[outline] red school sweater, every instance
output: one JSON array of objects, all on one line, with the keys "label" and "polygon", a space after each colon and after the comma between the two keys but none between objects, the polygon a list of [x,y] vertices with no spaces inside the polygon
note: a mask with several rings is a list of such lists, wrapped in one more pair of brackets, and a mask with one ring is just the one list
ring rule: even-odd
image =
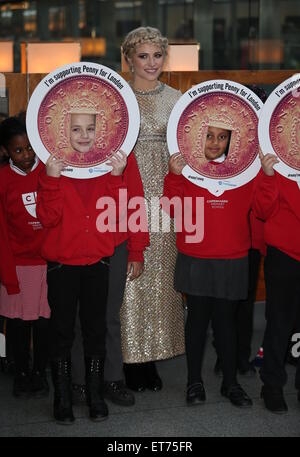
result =
[{"label": "red school sweater", "polygon": [[[148,245],[149,247],[149,238],[148,227],[141,227],[144,229],[133,233],[128,226],[131,217],[134,213],[135,209],[129,208],[127,211],[127,222],[126,220],[127,231],[119,231],[119,224],[117,224],[117,230],[115,234],[115,243],[117,247],[126,240],[128,240],[127,244],[128,256],[128,261],[138,261],[143,262],[143,252]],[[126,177],[128,197],[127,199],[130,204],[132,198],[139,197],[144,200],[144,194],[142,181],[134,153],[132,151],[128,157],[126,168],[124,172]],[[146,219],[146,209],[144,206],[140,209],[144,212]],[[140,211],[137,207],[136,210]]]},{"label": "red school sweater", "polygon": [[12,170],[9,164],[0,169],[0,277],[1,281],[6,287],[8,294],[16,294],[20,292],[19,285],[16,273],[16,265],[41,265],[45,264],[45,260],[40,256],[40,250],[43,239],[43,233],[42,226],[36,215],[36,201],[39,175],[45,166],[40,162],[36,168],[27,175],[21,175]]},{"label": "red school sweater", "polygon": [[266,244],[274,247],[282,251],[291,257],[300,261],[300,190],[297,183],[284,177],[275,171],[274,176],[268,176],[261,170],[258,176],[256,189],[254,195],[253,208],[255,215],[265,221],[264,226],[264,237]]},{"label": "red school sweater", "polygon": [[97,229],[97,219],[105,209],[97,209],[97,205],[103,197],[111,197],[118,205],[119,190],[126,189],[126,176],[113,176],[109,173],[93,179],[79,180],[61,176],[57,178],[47,176],[45,171],[39,177],[37,211],[38,216],[45,230],[44,240],[41,251],[42,256],[47,260],[70,265],[90,265],[97,262],[102,258],[113,254],[115,245],[114,229],[102,232]]},{"label": "red school sweater", "polygon": [[[187,236],[193,235],[186,230],[184,223],[182,225],[182,230],[177,231],[177,247],[180,252],[189,256],[201,258],[213,258],[217,259],[226,258],[240,258],[246,256],[251,245],[249,218],[254,184],[254,180],[234,190],[227,190],[220,196],[216,197],[207,190],[196,185],[188,180],[182,175],[176,175],[169,172],[164,181],[164,197],[171,198],[176,196],[180,198],[181,207],[184,208],[183,197],[190,197],[192,200],[192,205],[187,204],[187,208],[191,208],[192,216],[192,223],[195,224],[197,219],[197,226],[200,234],[201,223],[203,228],[203,239],[195,243],[187,240]],[[198,220],[196,217],[196,197],[202,197],[203,209],[198,208]],[[184,211],[181,211],[181,216],[184,220]],[[165,209],[165,206],[162,199],[162,208]]]},{"label": "red school sweater", "polygon": [[264,240],[264,222],[260,219],[259,219],[255,216],[253,211],[250,211],[250,221],[251,243],[251,247],[254,249],[259,250],[261,255],[265,256],[266,254],[266,244]]}]

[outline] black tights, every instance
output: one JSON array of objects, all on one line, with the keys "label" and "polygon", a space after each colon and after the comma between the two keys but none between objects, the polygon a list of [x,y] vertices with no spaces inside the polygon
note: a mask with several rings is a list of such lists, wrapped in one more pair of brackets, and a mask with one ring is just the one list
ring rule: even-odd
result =
[{"label": "black tights", "polygon": [[186,323],[185,332],[186,350],[188,373],[188,385],[202,380],[202,366],[208,326],[211,319],[214,333],[215,343],[218,356],[220,359],[224,377],[223,382],[226,387],[236,383],[236,363],[237,341],[236,318],[236,312],[238,301],[233,301],[209,297],[187,295],[187,301],[188,315]]},{"label": "black tights", "polygon": [[39,319],[32,321],[25,321],[21,319],[11,319],[9,323],[10,327],[10,334],[16,370],[16,374],[23,372],[28,373],[29,369],[29,362],[31,338],[31,332],[32,330],[33,353],[33,371],[38,371],[43,372],[45,371],[48,359],[48,343],[49,337],[48,332],[49,324],[49,320],[41,317]]}]

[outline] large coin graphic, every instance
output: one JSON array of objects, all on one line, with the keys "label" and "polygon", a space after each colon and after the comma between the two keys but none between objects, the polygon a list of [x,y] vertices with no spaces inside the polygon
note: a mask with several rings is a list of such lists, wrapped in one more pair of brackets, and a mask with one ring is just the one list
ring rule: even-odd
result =
[{"label": "large coin graphic", "polygon": [[[198,85],[186,92],[176,104],[171,114],[168,127],[168,146],[171,154],[180,151],[183,155],[187,164],[183,171],[184,176],[197,185],[207,188],[210,192],[216,195],[221,195],[225,190],[237,188],[253,179],[259,170],[258,147],[258,137],[257,133],[258,119],[262,106],[262,102],[250,89],[235,82],[224,80],[212,80]],[[212,146],[207,145],[207,140],[212,132],[228,132],[229,142],[223,154],[216,143]],[[223,158],[218,158],[219,149]],[[217,158],[213,160],[214,152]]]},{"label": "large coin graphic", "polygon": [[109,172],[110,168],[105,163],[113,154],[120,149],[129,154],[133,148],[136,141],[139,129],[139,111],[136,99],[129,85],[119,75],[108,68],[101,65],[81,62],[59,68],[42,80],[35,90],[30,100],[27,112],[27,127],[29,138],[35,151],[45,163],[50,155],[64,159],[67,165],[63,175],[75,178],[91,178]]},{"label": "large coin graphic", "polygon": [[263,110],[259,125],[259,140],[264,154],[271,153],[275,154],[279,158],[280,162],[273,167],[284,176],[300,183],[300,75],[298,74],[281,83],[271,94],[268,99]]}]

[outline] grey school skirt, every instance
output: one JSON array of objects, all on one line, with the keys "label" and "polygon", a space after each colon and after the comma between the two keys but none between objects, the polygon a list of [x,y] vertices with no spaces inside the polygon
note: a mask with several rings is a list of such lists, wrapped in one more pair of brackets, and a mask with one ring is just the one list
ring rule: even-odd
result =
[{"label": "grey school skirt", "polygon": [[239,300],[246,299],[248,295],[248,255],[242,258],[232,259],[216,259],[198,258],[185,255],[179,252],[177,256],[174,280],[174,286],[176,290],[191,295],[213,297],[231,300]]}]

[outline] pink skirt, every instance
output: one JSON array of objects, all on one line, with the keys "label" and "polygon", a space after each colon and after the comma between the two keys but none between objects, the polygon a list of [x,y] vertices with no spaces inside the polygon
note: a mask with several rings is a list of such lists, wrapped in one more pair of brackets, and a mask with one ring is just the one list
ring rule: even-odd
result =
[{"label": "pink skirt", "polygon": [[5,287],[1,283],[0,290],[0,315],[9,318],[18,318],[24,320],[37,320],[39,317],[50,318],[50,310],[47,298],[47,283],[46,279],[47,273],[47,265],[38,265],[36,266],[17,266],[16,270],[20,288],[20,293],[18,294],[8,295]]}]

